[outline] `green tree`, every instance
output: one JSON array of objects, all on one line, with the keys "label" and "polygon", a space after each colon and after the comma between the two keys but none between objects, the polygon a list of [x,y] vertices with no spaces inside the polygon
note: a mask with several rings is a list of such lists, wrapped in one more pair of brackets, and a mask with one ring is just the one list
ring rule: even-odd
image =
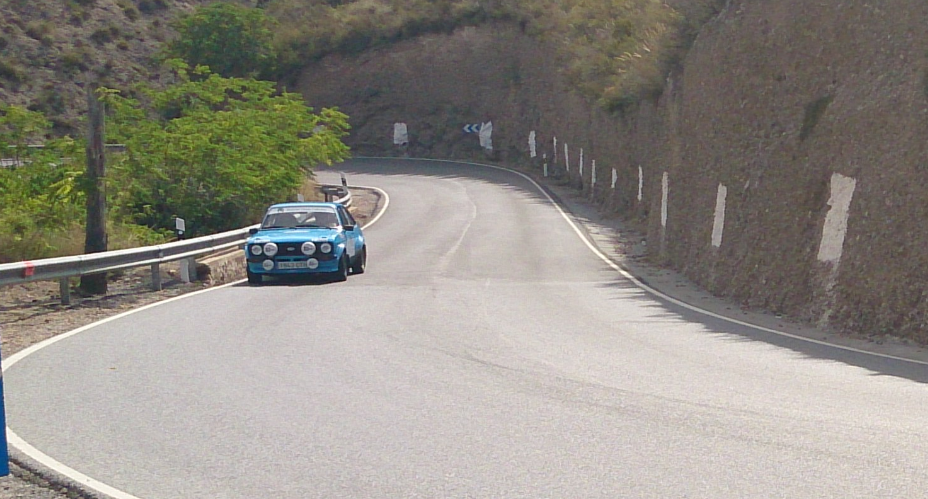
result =
[{"label": "green tree", "polygon": [[[40,113],[0,103],[0,157],[5,159],[4,165],[0,166],[0,262],[47,256],[57,250],[49,233],[83,220],[83,193],[80,187],[82,161],[79,144],[69,138],[47,140],[51,127],[50,122]],[[28,147],[42,143],[43,148]]]},{"label": "green tree", "polygon": [[348,149],[341,139],[348,131],[347,116],[333,109],[323,109],[317,114],[296,94],[276,92],[274,83],[252,79],[225,78],[201,66],[190,72],[185,64],[174,61],[179,82],[162,90],[142,89],[142,100],[126,98],[111,90],[106,99],[115,114],[108,128],[108,135],[127,144],[127,154],[112,163],[110,169],[121,187],[115,204],[125,217],[152,228],[171,228],[176,215],[188,220],[188,233],[195,235],[237,228],[256,221],[268,204],[292,198],[316,165],[343,160],[348,156]]},{"label": "green tree", "polygon": [[270,74],[276,68],[276,52],[273,45],[272,20],[265,15],[263,10],[224,3],[215,3],[198,9],[192,14],[181,17],[174,25],[180,36],[166,47],[169,57],[182,59],[192,67],[207,66],[213,71],[225,77],[247,77]]}]

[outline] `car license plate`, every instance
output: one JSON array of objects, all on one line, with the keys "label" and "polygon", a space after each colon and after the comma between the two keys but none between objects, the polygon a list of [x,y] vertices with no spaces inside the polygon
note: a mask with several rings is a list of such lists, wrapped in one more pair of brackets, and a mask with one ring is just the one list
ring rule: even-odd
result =
[{"label": "car license plate", "polygon": [[308,269],[308,262],[304,261],[294,261],[292,262],[278,262],[278,269],[283,270]]}]

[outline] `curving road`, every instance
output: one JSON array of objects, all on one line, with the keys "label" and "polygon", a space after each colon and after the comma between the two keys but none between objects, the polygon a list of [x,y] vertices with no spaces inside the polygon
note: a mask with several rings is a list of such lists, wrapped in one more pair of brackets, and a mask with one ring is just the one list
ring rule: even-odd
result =
[{"label": "curving road", "polygon": [[369,273],[332,285],[231,286],[151,308],[67,338],[26,357],[5,372],[9,428],[42,453],[128,494],[145,498],[470,497],[785,497],[925,497],[928,493],[927,367],[814,345],[799,345],[669,305],[635,288],[593,254],[558,211],[527,179],[502,171],[443,163],[367,160],[346,165],[353,183],[382,187],[392,196],[389,210],[367,233],[371,251]]}]

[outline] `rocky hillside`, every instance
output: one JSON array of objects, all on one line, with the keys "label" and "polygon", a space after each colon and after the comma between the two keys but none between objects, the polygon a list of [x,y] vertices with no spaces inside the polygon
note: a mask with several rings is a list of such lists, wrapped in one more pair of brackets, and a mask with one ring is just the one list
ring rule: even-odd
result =
[{"label": "rocky hillside", "polygon": [[[924,169],[928,152],[928,32],[928,4],[915,0],[900,0],[891,7],[862,0],[762,2],[731,0],[708,24],[702,25],[695,43],[659,93],[614,115],[574,92],[563,68],[570,66],[552,40],[539,39],[519,23],[467,27],[379,47],[356,56],[333,55],[308,64],[296,85],[314,107],[339,106],[353,118],[352,144],[358,153],[397,154],[392,144],[393,122],[409,123],[412,155],[438,157],[484,157],[474,136],[461,133],[463,124],[494,121],[494,159],[540,168],[540,160],[527,158],[529,132],[536,131],[540,154],[547,153],[551,167],[606,208],[627,218],[648,234],[652,259],[679,269],[714,292],[740,300],[745,306],[763,308],[865,335],[893,334],[928,343],[928,240]],[[7,0],[0,4],[0,101],[44,110],[62,133],[79,127],[83,83],[92,77],[117,88],[160,77],[153,58],[161,41],[171,36],[170,20],[207,0]],[[685,16],[697,18],[719,6],[715,0],[669,0]],[[597,162],[595,189],[591,177],[593,159]]]},{"label": "rocky hillside", "polygon": [[136,82],[157,78],[158,66],[152,59],[162,42],[173,34],[169,22],[180,13],[188,11],[206,0],[4,0],[0,5],[0,102],[24,106],[43,111],[54,123],[59,133],[71,133],[78,124],[84,104],[82,84],[90,79],[97,79],[110,87],[121,88]]},{"label": "rocky hillside", "polygon": [[[667,81],[662,95],[616,116],[604,112],[569,90],[555,49],[509,25],[460,29],[449,35],[431,35],[353,57],[331,56],[305,70],[299,87],[314,107],[339,105],[354,121],[352,144],[359,153],[397,154],[392,144],[393,122],[408,122],[412,155],[438,157],[483,157],[474,136],[461,133],[463,124],[493,120],[495,159],[541,167],[527,158],[529,131],[536,131],[540,150],[554,163],[553,137],[558,139],[557,166],[578,187],[591,191],[591,160],[597,160],[595,199],[605,208],[638,222],[647,235],[653,258],[679,269],[718,294],[733,297],[749,307],[763,308],[863,335],[897,335],[928,343],[928,232],[924,166],[928,152],[927,32],[928,3],[902,0],[891,8],[860,0],[810,3],[804,0],[764,2],[733,0],[704,28],[682,64]],[[581,178],[580,149],[585,161]],[[618,182],[611,189],[613,168]]]}]

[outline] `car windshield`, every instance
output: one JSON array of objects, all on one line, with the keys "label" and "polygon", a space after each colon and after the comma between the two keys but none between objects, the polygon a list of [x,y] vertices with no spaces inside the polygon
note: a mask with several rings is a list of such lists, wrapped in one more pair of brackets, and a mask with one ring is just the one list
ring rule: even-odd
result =
[{"label": "car windshield", "polygon": [[326,207],[283,207],[281,208],[272,208],[266,215],[262,224],[262,229],[297,228],[334,228],[338,227],[338,220],[334,209]]}]

